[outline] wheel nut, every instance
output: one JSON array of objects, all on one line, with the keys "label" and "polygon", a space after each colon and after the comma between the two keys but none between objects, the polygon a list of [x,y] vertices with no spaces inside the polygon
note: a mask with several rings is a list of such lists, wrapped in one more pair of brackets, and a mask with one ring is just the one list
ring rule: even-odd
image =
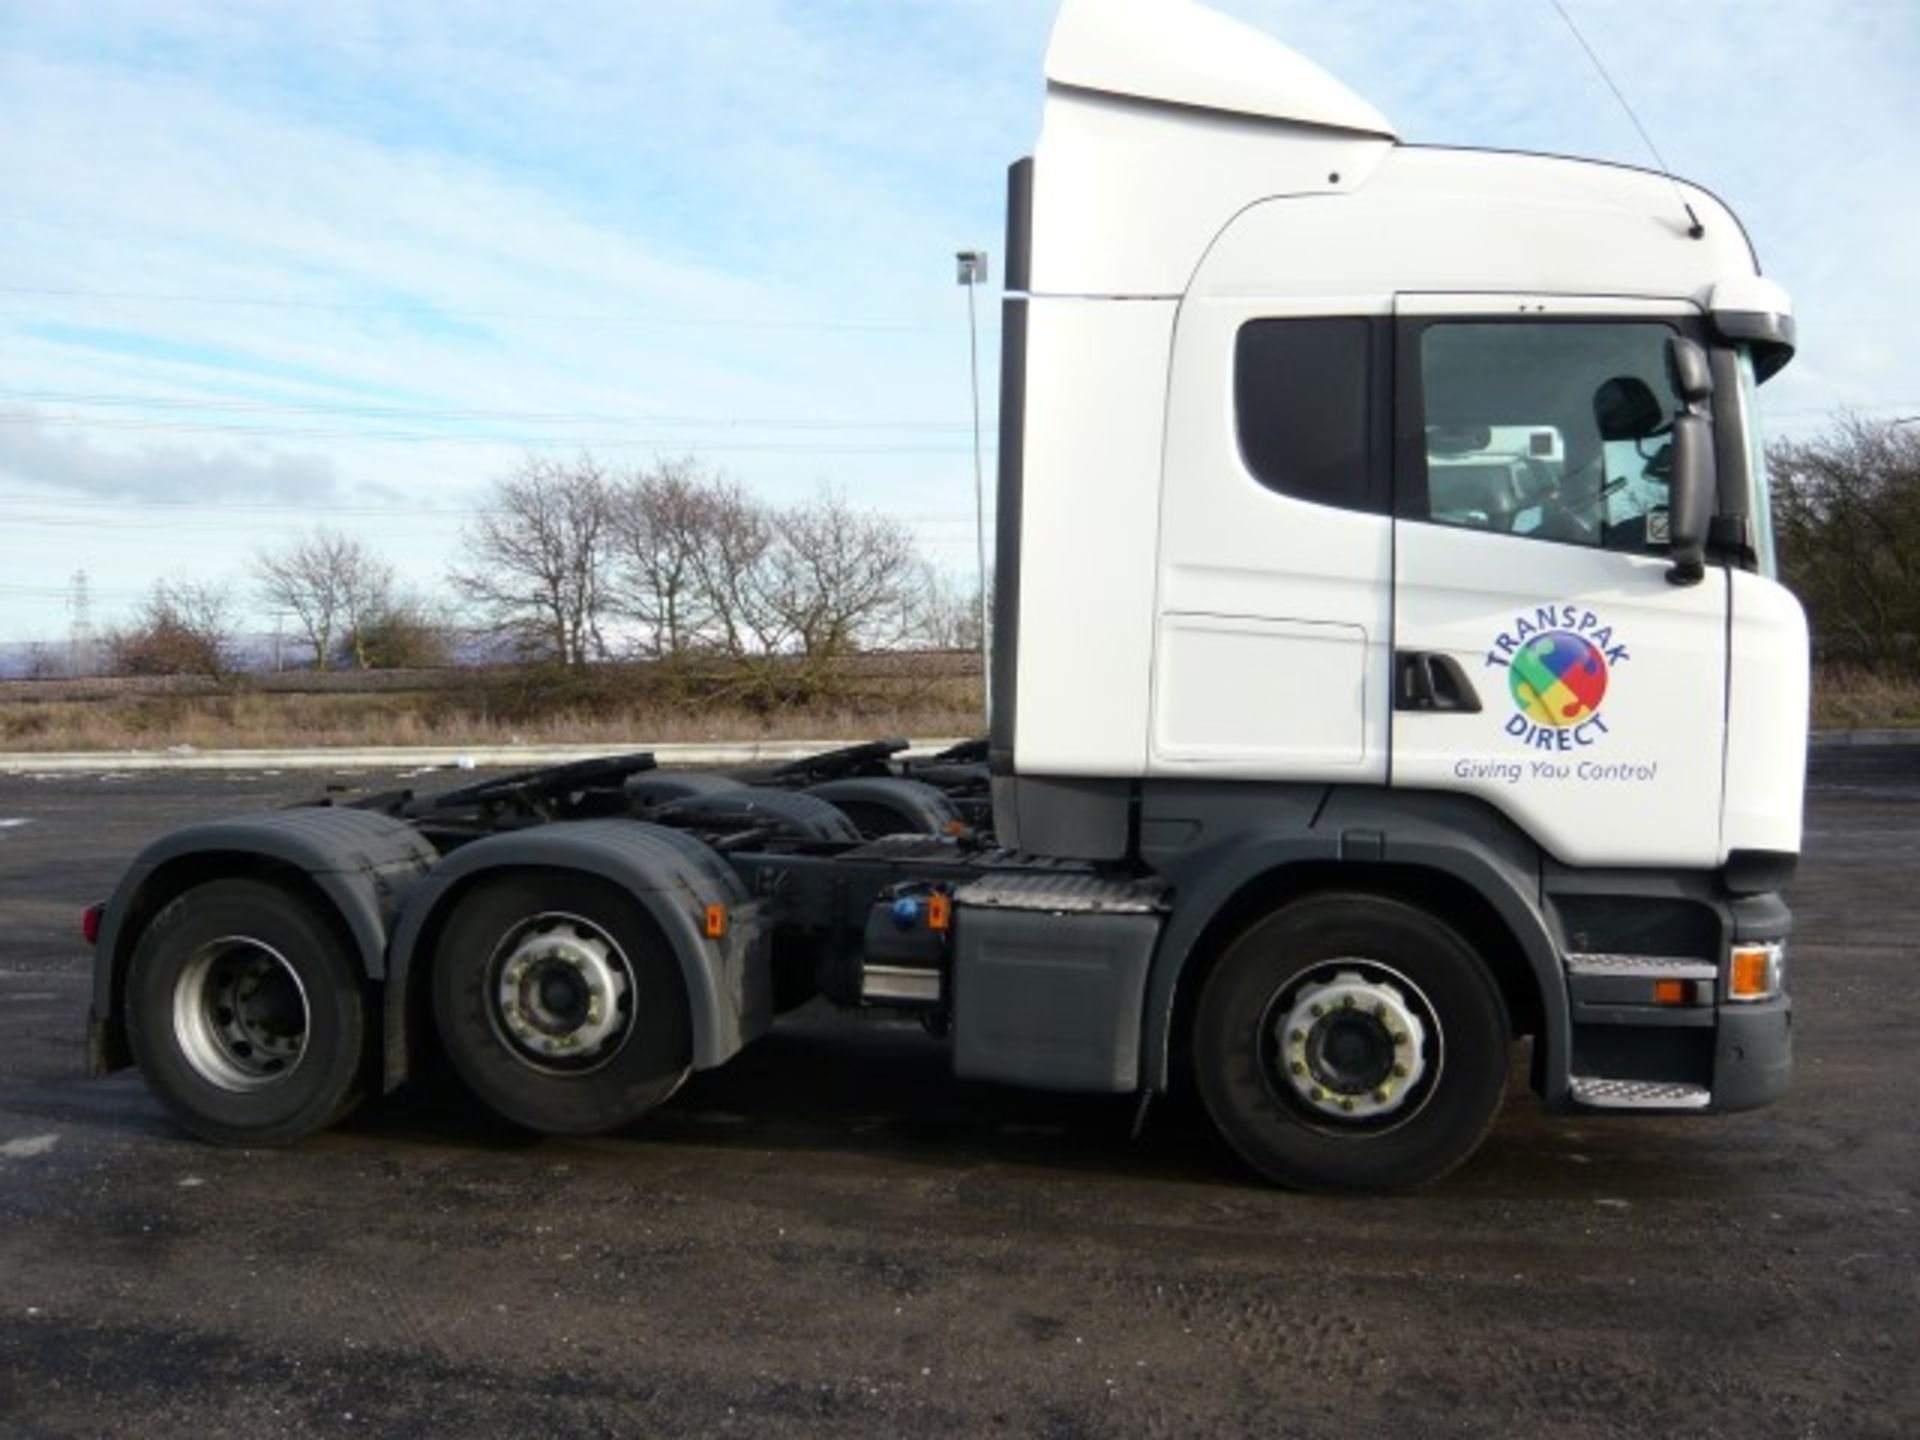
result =
[{"label": "wheel nut", "polygon": [[1325,1090],[1319,1086],[1314,1086],[1310,1092],[1310,1098],[1318,1103],[1327,1099]]},{"label": "wheel nut", "polygon": [[1396,1046],[1408,1044],[1409,1037],[1406,1031],[1399,1030],[1395,1030],[1392,1035],[1393,1042]]},{"label": "wheel nut", "polygon": [[1341,1109],[1346,1112],[1351,1112],[1354,1107],[1354,1101],[1350,1098],[1343,1098],[1340,1102]]},{"label": "wheel nut", "polygon": [[1391,1095],[1390,1089],[1384,1085],[1373,1091],[1372,1098],[1377,1103],[1383,1104],[1387,1103]]},{"label": "wheel nut", "polygon": [[1304,1044],[1306,1037],[1306,1033],[1303,1029],[1296,1028],[1290,1032],[1289,1038],[1291,1043],[1298,1044]]},{"label": "wheel nut", "polygon": [[1372,1009],[1372,1013],[1375,1018],[1383,1020],[1386,1018],[1388,1011],[1384,1002],[1376,1002]]},{"label": "wheel nut", "polygon": [[1321,1018],[1325,1013],[1325,1007],[1316,1001],[1310,1007],[1309,1014],[1315,1018]]},{"label": "wheel nut", "polygon": [[1405,1078],[1408,1073],[1408,1069],[1406,1065],[1402,1063],[1395,1063],[1392,1068],[1393,1075],[1397,1078]]},{"label": "wheel nut", "polygon": [[1347,995],[1342,997],[1342,1009],[1353,1009],[1355,1005],[1355,1001],[1353,995]]},{"label": "wheel nut", "polygon": [[1303,1061],[1296,1060],[1291,1063],[1290,1067],[1291,1073],[1297,1076],[1305,1074],[1307,1068]]}]

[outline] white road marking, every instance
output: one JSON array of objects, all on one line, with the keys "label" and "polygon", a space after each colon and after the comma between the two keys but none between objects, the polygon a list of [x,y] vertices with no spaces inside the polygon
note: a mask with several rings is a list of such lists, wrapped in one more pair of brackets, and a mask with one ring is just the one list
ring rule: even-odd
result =
[{"label": "white road marking", "polygon": [[25,1137],[0,1143],[0,1159],[32,1158],[49,1153],[55,1146],[60,1138],[56,1133],[37,1136]]},{"label": "white road marking", "polygon": [[0,818],[0,830],[22,827],[30,823],[30,818]]}]

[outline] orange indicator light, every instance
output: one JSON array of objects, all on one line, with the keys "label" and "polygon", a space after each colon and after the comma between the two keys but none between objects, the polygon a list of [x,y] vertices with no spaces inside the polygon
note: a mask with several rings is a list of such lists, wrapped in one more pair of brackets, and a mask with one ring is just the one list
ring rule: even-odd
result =
[{"label": "orange indicator light", "polygon": [[1768,954],[1760,949],[1736,949],[1732,956],[1730,986],[1732,995],[1739,998],[1756,998],[1765,994],[1768,988]]},{"label": "orange indicator light", "polygon": [[704,933],[708,939],[721,939],[728,933],[729,917],[726,908],[719,904],[710,904],[704,910]]}]

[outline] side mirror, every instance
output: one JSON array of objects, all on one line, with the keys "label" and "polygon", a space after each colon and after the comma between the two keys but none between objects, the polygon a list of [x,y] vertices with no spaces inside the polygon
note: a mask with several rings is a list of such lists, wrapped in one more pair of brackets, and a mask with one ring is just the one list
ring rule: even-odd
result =
[{"label": "side mirror", "polygon": [[1717,493],[1717,473],[1710,418],[1701,411],[1714,392],[1706,351],[1691,339],[1676,335],[1668,342],[1668,374],[1683,403],[1672,423],[1672,458],[1669,501],[1670,582],[1680,585],[1697,584],[1705,575],[1705,550]]}]

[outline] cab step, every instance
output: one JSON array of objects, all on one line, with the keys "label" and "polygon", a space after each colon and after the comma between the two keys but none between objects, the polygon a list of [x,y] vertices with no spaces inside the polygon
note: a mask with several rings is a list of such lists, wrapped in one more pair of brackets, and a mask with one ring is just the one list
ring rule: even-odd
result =
[{"label": "cab step", "polygon": [[1712,1093],[1705,1087],[1683,1083],[1581,1076],[1575,1076],[1571,1078],[1571,1097],[1575,1103],[1589,1108],[1615,1110],[1694,1110],[1709,1107]]}]

